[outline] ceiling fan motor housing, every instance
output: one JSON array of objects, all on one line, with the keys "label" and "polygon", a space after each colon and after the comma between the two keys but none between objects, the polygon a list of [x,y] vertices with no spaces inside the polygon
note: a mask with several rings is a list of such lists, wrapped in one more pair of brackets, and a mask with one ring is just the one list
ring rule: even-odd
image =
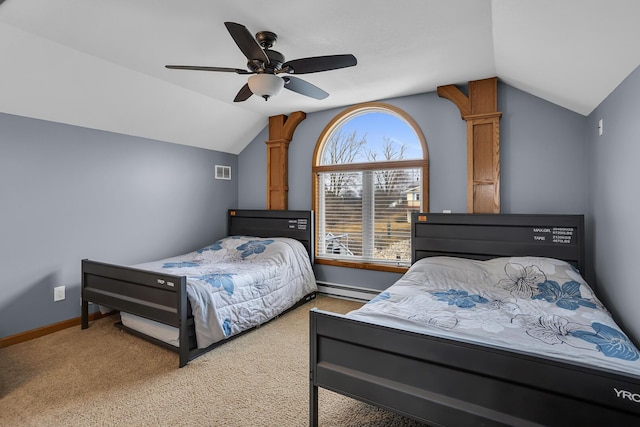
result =
[{"label": "ceiling fan motor housing", "polygon": [[272,74],[281,69],[282,65],[285,61],[285,57],[279,52],[273,50],[265,49],[264,52],[269,60],[269,64],[265,64],[262,60],[256,59],[252,59],[247,62],[247,67],[251,70],[256,73],[262,73],[264,72]]},{"label": "ceiling fan motor housing", "polygon": [[270,62],[267,68],[273,70],[281,70],[282,65],[285,61],[285,57],[279,52],[269,49],[265,49],[265,53],[269,59]]}]

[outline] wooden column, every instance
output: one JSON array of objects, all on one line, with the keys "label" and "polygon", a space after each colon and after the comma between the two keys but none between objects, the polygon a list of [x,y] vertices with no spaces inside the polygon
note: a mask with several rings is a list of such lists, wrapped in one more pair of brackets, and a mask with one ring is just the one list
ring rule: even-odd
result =
[{"label": "wooden column", "polygon": [[493,78],[469,82],[469,96],[464,95],[455,85],[441,86],[437,88],[438,95],[451,101],[459,108],[462,119],[467,122],[467,150],[468,154],[467,173],[468,213],[500,213],[500,138],[499,123],[502,113],[497,111],[497,78]]},{"label": "wooden column", "polygon": [[283,115],[273,116],[269,117],[269,140],[265,141],[267,148],[267,198],[266,208],[270,210],[284,210],[288,209],[288,146],[292,139],[295,130],[299,123],[305,119],[307,115],[303,112],[299,111],[293,113],[288,116]]}]

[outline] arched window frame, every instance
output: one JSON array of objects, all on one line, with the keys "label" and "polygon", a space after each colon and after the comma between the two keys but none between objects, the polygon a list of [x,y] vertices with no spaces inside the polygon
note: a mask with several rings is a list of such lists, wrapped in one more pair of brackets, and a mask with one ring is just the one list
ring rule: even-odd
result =
[{"label": "arched window frame", "polygon": [[[313,155],[312,172],[312,207],[316,215],[316,231],[321,230],[320,223],[323,213],[318,205],[319,185],[318,174],[324,172],[354,171],[354,167],[361,171],[397,168],[420,168],[422,172],[422,197],[419,198],[421,211],[428,212],[429,188],[429,162],[427,142],[422,131],[416,121],[409,115],[401,109],[393,105],[379,102],[370,102],[352,106],[342,111],[329,122],[318,138]],[[331,165],[322,165],[322,157],[324,146],[334,131],[356,116],[372,112],[380,112],[394,115],[407,123],[414,131],[420,142],[422,149],[423,159],[388,161],[380,161],[369,163],[358,163]],[[321,264],[353,268],[397,272],[403,273],[409,268],[405,265],[401,266],[390,263],[383,263],[330,258],[323,258],[319,246],[325,240],[316,238],[316,263]]]}]

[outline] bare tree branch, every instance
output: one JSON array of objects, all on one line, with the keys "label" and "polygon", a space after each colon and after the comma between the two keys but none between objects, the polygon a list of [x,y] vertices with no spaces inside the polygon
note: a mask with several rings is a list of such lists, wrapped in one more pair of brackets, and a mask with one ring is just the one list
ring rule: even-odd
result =
[{"label": "bare tree branch", "polygon": [[[331,135],[323,151],[324,160],[323,164],[346,164],[353,163],[358,159],[367,143],[366,134],[359,136],[356,130],[347,134],[340,129]],[[334,172],[329,175],[328,179],[325,179],[325,187],[328,192],[335,196],[343,196],[348,190],[351,187],[358,184],[358,174],[343,172]]]}]

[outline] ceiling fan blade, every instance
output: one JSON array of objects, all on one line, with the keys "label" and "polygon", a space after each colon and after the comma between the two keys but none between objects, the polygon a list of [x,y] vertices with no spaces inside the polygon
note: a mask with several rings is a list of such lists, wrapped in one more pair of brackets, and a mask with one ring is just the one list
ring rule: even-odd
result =
[{"label": "ceiling fan blade", "polygon": [[248,85],[249,84],[245,84],[240,90],[236,96],[234,100],[234,102],[239,102],[246,101],[249,97],[253,95],[253,94]]},{"label": "ceiling fan blade", "polygon": [[357,64],[357,60],[354,55],[348,54],[342,55],[334,55],[313,57],[303,58],[285,62],[282,67],[283,69],[290,73],[303,74],[319,72],[355,66]]},{"label": "ceiling fan blade", "polygon": [[232,22],[224,22],[225,26],[236,43],[248,60],[258,60],[264,62],[265,64],[269,64],[269,59],[261,47],[246,27],[240,24]]},{"label": "ceiling fan blade", "polygon": [[243,69],[232,68],[222,67],[198,66],[193,66],[171,65],[164,66],[169,69],[192,70],[208,71],[225,72],[234,72],[238,74],[254,74],[253,72]]},{"label": "ceiling fan blade", "polygon": [[319,100],[324,99],[329,96],[329,94],[316,86],[304,80],[291,76],[282,77],[285,83],[284,88]]}]

